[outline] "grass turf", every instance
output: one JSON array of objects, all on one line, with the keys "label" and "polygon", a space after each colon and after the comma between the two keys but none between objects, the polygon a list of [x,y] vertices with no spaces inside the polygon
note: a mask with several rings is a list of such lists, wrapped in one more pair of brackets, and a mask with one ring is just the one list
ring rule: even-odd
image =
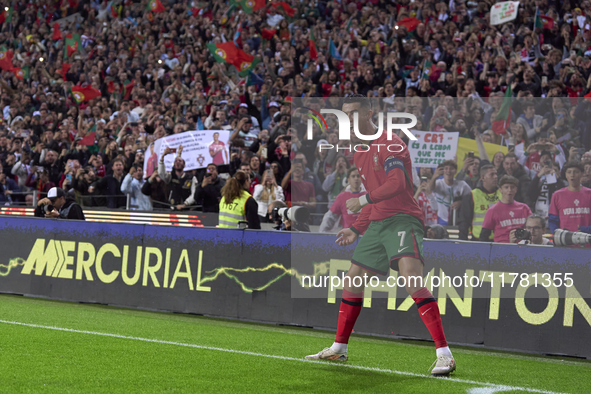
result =
[{"label": "grass turf", "polygon": [[[467,393],[492,393],[495,388],[482,383],[511,386],[513,390],[501,392],[522,391],[517,389],[579,393],[591,392],[591,362],[555,359],[502,352],[479,351],[472,348],[451,347],[459,368],[451,378],[429,378],[427,370],[435,358],[433,344],[382,339],[353,335],[350,345],[348,367],[330,362],[301,362],[304,356],[318,351],[332,343],[335,334],[315,330],[248,323],[186,315],[140,311],[96,305],[69,303],[4,295],[0,295],[0,320],[180,343],[185,345],[162,343],[11,324],[0,323],[0,392],[161,392],[166,391],[189,392],[332,392]],[[217,349],[196,348],[189,345],[256,353],[260,355],[221,351]],[[296,359],[269,358],[261,355],[272,355]],[[393,371],[408,372],[412,375],[399,374]],[[472,391],[479,388],[491,389],[487,391]]]}]

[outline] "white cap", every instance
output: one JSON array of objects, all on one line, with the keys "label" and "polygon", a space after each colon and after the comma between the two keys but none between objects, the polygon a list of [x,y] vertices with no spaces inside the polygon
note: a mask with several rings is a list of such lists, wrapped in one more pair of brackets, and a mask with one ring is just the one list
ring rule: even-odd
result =
[{"label": "white cap", "polygon": [[246,103],[242,103],[238,106],[241,107],[249,108],[248,107],[248,105]]},{"label": "white cap", "polygon": [[275,101],[273,101],[268,104],[269,109],[270,107],[274,107],[279,108],[279,104]]},{"label": "white cap", "polygon": [[65,197],[65,193],[63,189],[56,187],[54,187],[50,189],[47,194],[47,198],[51,199],[54,198]]}]

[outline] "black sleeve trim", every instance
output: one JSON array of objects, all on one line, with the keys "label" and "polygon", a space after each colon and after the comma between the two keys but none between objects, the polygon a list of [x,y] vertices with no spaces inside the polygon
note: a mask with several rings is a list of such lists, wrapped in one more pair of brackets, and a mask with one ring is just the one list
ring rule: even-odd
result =
[{"label": "black sleeve trim", "polygon": [[432,302],[436,302],[435,298],[427,298],[422,301],[418,303],[417,302],[417,307],[419,308],[423,306]]}]

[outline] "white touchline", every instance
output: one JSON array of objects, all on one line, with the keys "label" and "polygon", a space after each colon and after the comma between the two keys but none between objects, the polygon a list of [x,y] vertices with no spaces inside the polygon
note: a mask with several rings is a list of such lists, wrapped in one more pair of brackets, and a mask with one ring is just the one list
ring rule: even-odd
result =
[{"label": "white touchline", "polygon": [[468,380],[446,377],[437,377],[409,372],[400,371],[388,369],[337,363],[333,363],[322,361],[311,360],[252,352],[239,350],[214,347],[193,344],[162,340],[99,332],[49,326],[12,321],[0,320],[0,323],[8,324],[59,331],[94,335],[108,337],[123,339],[127,339],[153,343],[173,345],[193,348],[254,356],[306,363],[316,363],[324,365],[328,365],[340,368],[348,368],[360,370],[387,373],[408,376],[467,384],[486,386],[505,391],[521,391],[533,393],[550,394],[562,394],[556,392],[513,386]]}]

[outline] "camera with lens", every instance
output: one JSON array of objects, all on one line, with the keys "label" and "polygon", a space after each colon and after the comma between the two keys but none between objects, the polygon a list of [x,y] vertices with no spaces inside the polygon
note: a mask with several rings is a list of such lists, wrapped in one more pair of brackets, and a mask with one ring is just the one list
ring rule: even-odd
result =
[{"label": "camera with lens", "polygon": [[561,229],[556,229],[553,236],[554,244],[556,246],[584,245],[591,244],[591,234],[580,232],[572,232],[567,230]]},{"label": "camera with lens", "polygon": [[515,230],[515,238],[519,240],[531,240],[532,235],[531,232],[525,229],[521,228]]},{"label": "camera with lens", "polygon": [[[274,208],[272,212],[273,220],[276,222],[282,223],[287,220],[292,221],[292,229],[299,231],[310,231],[307,222],[310,216],[310,213],[308,209],[304,207],[294,207],[288,208],[285,207],[281,208]],[[281,228],[281,224],[276,227],[277,230]]]},{"label": "camera with lens", "polygon": [[51,212],[54,211],[55,208],[54,207],[52,204],[47,204],[49,205],[45,205],[44,208],[46,214]]}]

